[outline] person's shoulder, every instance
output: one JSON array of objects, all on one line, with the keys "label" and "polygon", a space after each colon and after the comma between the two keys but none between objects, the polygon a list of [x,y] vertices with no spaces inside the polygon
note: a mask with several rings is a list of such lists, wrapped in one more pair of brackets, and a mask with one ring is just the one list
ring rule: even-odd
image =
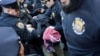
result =
[{"label": "person's shoulder", "polygon": [[92,0],[92,4],[93,2],[92,6],[92,10],[94,10],[94,15],[96,12],[97,16],[99,15],[100,17],[100,0]]},{"label": "person's shoulder", "polygon": [[17,1],[15,0],[0,0],[0,4],[1,6],[11,4]]}]

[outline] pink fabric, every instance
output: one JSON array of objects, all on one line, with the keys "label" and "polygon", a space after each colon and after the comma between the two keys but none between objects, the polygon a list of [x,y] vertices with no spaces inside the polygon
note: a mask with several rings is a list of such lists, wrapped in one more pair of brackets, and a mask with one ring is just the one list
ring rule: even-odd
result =
[{"label": "pink fabric", "polygon": [[44,42],[46,40],[48,40],[54,43],[60,41],[61,36],[59,32],[55,30],[53,26],[48,26],[50,27],[46,28],[45,32],[44,30],[43,38]]},{"label": "pink fabric", "polygon": [[53,26],[48,26],[50,27],[47,27],[43,34],[43,38],[45,47],[48,47],[49,44],[47,44],[47,41],[49,41],[53,43],[59,42],[61,37],[60,33],[59,32],[55,30]]}]

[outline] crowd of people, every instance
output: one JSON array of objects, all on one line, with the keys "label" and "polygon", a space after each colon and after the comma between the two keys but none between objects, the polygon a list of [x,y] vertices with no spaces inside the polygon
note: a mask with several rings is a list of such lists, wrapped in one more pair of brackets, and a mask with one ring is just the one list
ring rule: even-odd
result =
[{"label": "crowd of people", "polygon": [[100,0],[0,0],[0,5],[1,7],[0,12],[1,10],[0,21],[0,56],[100,56],[100,47],[99,42],[100,42],[99,38],[100,32],[99,33],[100,23],[99,25],[100,17],[100,8],[99,3],[100,5]]}]

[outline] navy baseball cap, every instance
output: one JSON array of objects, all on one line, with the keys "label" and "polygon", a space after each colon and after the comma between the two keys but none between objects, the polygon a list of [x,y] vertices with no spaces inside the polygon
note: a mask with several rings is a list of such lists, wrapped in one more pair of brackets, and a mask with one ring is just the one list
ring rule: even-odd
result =
[{"label": "navy baseball cap", "polygon": [[0,5],[3,6],[11,4],[16,2],[18,0],[0,0]]}]

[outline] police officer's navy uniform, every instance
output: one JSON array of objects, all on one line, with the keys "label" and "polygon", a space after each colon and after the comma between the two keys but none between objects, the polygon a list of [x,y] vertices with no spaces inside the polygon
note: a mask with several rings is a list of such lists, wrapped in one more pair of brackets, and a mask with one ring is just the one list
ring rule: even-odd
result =
[{"label": "police officer's navy uniform", "polygon": [[[25,28],[21,29],[20,26],[16,25],[20,23],[20,22],[17,17],[11,15],[5,14],[7,13],[2,13],[1,17],[0,18],[0,26],[3,27],[13,27],[14,29],[21,38],[22,40],[27,41],[28,41],[31,36],[30,34]],[[21,23],[22,23],[22,22],[21,21]],[[22,27],[22,26],[21,25],[21,27]]]},{"label": "police officer's navy uniform", "polygon": [[[21,38],[21,39],[23,42],[27,42],[31,40],[35,37],[37,37],[37,32],[36,34],[37,30],[33,30],[32,33],[28,32],[24,24],[21,22],[20,21],[16,16],[10,15],[6,13],[2,12],[2,14],[0,18],[0,27],[13,27],[13,28],[16,32]],[[0,3],[0,5],[6,7],[4,6],[8,6],[8,5],[16,2],[16,0],[1,0]],[[34,51],[34,52],[32,54],[36,53],[35,54],[37,53],[35,52],[36,50],[35,51],[34,50],[31,51]]]},{"label": "police officer's navy uniform", "polygon": [[99,24],[100,20],[100,5],[99,7],[100,3],[100,0],[83,0],[83,1],[80,5],[82,6],[78,7],[78,9],[70,13],[67,13],[61,12],[63,22],[63,26],[62,24],[64,32],[67,42],[69,52],[69,56],[100,56],[100,43],[99,45],[100,41],[100,22]]},{"label": "police officer's navy uniform", "polygon": [[0,56],[17,56],[19,51],[19,47],[18,36],[16,32],[15,32],[13,28],[9,27],[0,27]]},{"label": "police officer's navy uniform", "polygon": [[[17,33],[21,38],[23,41],[28,41],[34,38],[32,37],[37,35],[35,34],[37,34],[35,30],[32,31],[32,33],[28,32],[24,24],[21,22],[20,21],[18,18],[18,17],[11,15],[10,15],[6,13],[2,12],[2,14],[0,18],[0,26],[4,26],[13,27]],[[11,0],[13,1],[9,0],[1,0],[0,3],[0,5],[5,7],[9,5],[10,4],[12,4],[16,2],[16,0]],[[7,3],[6,4],[6,2],[7,2]]]}]

